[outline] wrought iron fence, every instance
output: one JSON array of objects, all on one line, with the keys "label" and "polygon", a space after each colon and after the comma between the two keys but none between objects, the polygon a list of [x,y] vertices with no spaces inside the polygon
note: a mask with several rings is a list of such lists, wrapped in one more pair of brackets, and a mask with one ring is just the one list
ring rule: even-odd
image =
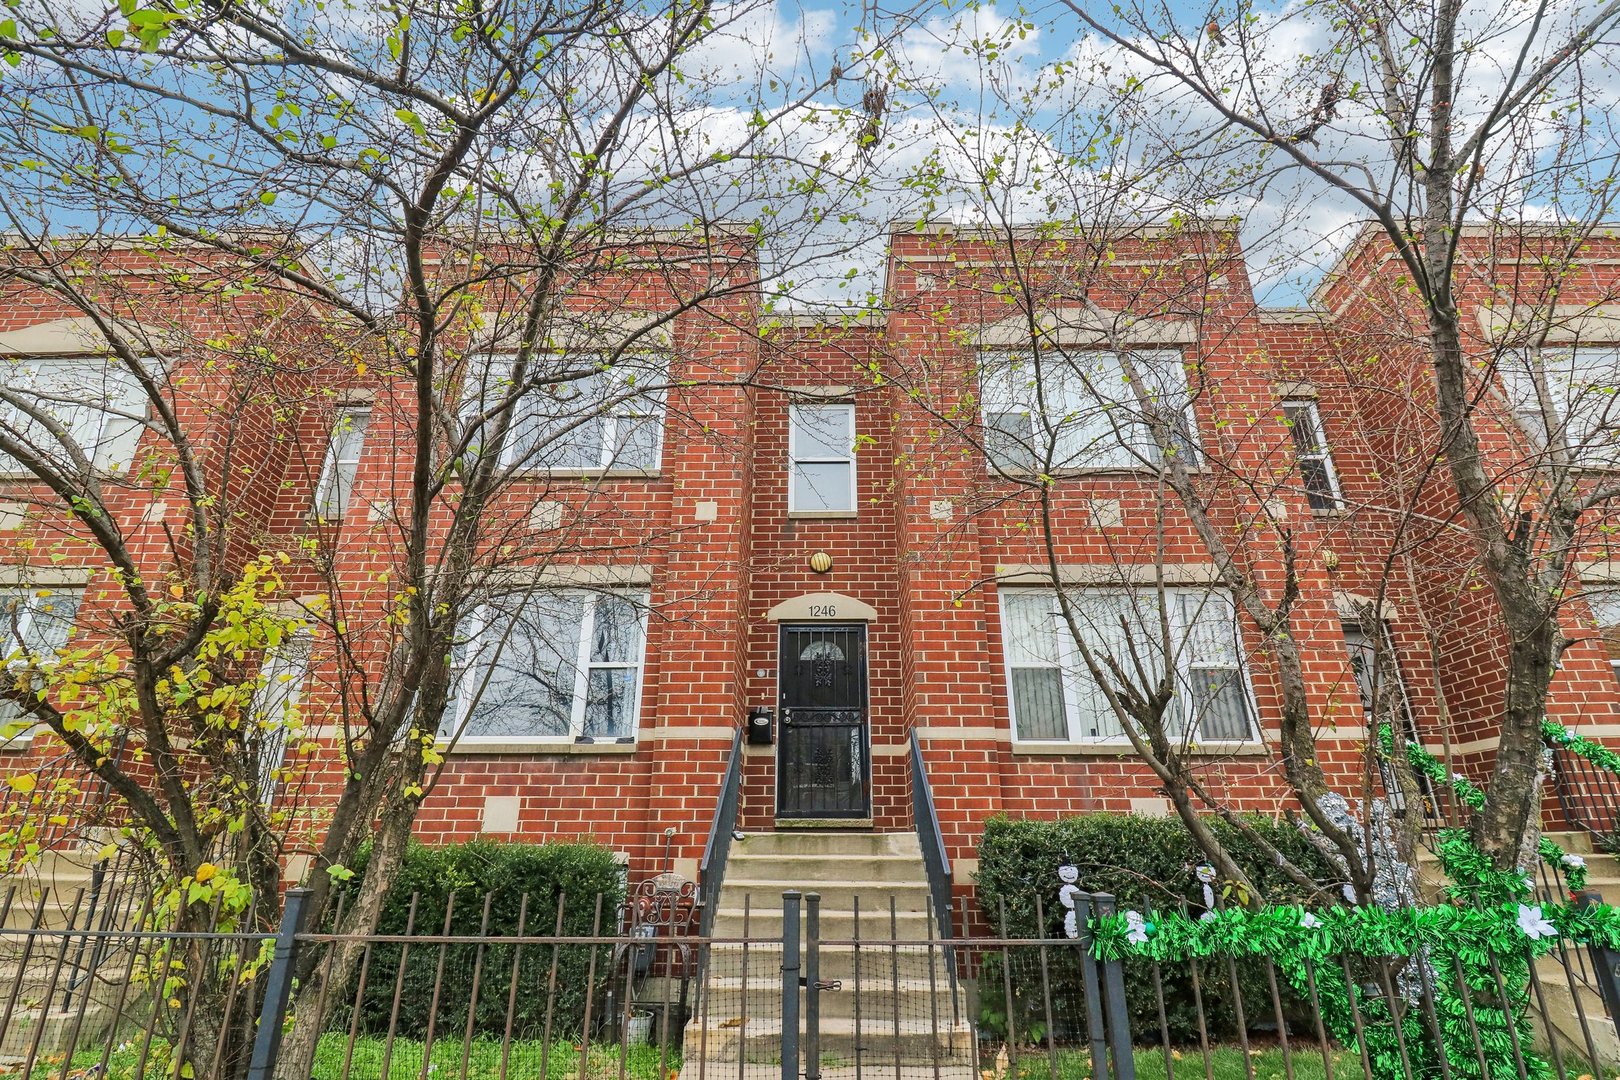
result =
[{"label": "wrought iron fence", "polygon": [[[1620,1065],[1620,1038],[1603,1002],[1614,959],[1567,942],[1539,957],[1493,954],[1466,994],[1454,995],[1463,962],[1438,950],[1412,957],[1329,950],[1292,969],[1264,953],[1220,950],[1183,958],[1121,956],[1090,935],[1091,918],[1115,911],[1108,895],[1075,895],[1072,931],[1039,938],[977,932],[956,912],[954,937],[906,932],[893,897],[857,897],[833,915],[812,895],[785,894],[779,916],[745,906],[741,933],[727,937],[697,934],[696,887],[668,877],[643,885],[621,908],[599,898],[524,897],[513,925],[493,925],[489,896],[452,897],[442,910],[416,907],[403,933],[346,935],[300,925],[302,893],[289,893],[279,934],[245,931],[241,915],[143,911],[130,929],[66,923],[62,910],[83,898],[12,897],[0,941],[0,1071],[34,1080],[253,1078],[296,1073],[326,1080],[540,1078],[544,1080],[795,1080],[1053,1080],[1162,1078],[1509,1078],[1611,1076]],[[590,934],[563,934],[564,912],[579,903],[592,915]],[[481,913],[476,932],[452,932],[460,912]],[[1194,912],[1133,912],[1144,926]],[[93,969],[74,959],[83,946],[105,954]],[[346,944],[354,954],[347,970],[338,956]]]}]

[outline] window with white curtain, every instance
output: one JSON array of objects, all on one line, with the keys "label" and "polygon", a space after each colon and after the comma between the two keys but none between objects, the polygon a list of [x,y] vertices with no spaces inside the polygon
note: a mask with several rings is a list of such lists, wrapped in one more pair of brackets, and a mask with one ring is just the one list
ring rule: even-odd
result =
[{"label": "window with white curtain", "polygon": [[256,736],[259,767],[259,797],[261,804],[268,806],[282,782],[280,771],[284,764],[291,726],[296,724],[312,647],[312,637],[308,629],[299,629],[266,654],[260,672],[260,684],[254,695],[252,705],[253,717],[258,729]]},{"label": "window with white curtain", "polygon": [[329,521],[340,521],[344,515],[354,486],[372,412],[367,408],[341,409],[336,416],[316,491],[315,510],[317,516]]},{"label": "window with white curtain", "polygon": [[[667,361],[647,356],[612,357],[589,353],[537,353],[531,360],[528,381],[537,384],[523,394],[514,411],[500,463],[522,469],[576,471],[654,471],[660,468],[666,399],[662,386],[667,380]],[[499,404],[510,389],[513,357],[496,355],[472,364],[463,409],[470,418]],[[474,431],[470,448],[475,453],[486,436],[483,431]]]},{"label": "window with white curtain", "polygon": [[1152,407],[1165,407],[1174,417],[1174,436],[1162,447],[1154,437],[1141,401],[1129,381],[1123,355],[1115,351],[1052,348],[1038,352],[994,352],[981,355],[981,403],[986,452],[994,468],[1020,472],[1092,468],[1141,468],[1161,465],[1171,454],[1195,464],[1198,456],[1184,356],[1177,350],[1144,350],[1127,353]]},{"label": "window with white curtain", "polygon": [[[0,365],[5,392],[16,397],[12,400],[0,399],[0,430],[58,467],[72,471],[76,452],[100,472],[120,472],[131,466],[143,424],[145,400],[138,383],[123,363],[104,357],[15,359]],[[29,471],[16,458],[0,454],[0,471],[15,474]]]},{"label": "window with white curtain", "polygon": [[1589,467],[1620,468],[1620,345],[1600,345],[1505,353],[1499,362],[1505,392],[1523,427],[1533,438],[1546,445],[1552,433],[1560,431],[1573,463]]},{"label": "window with white curtain", "polygon": [[[1189,733],[1194,742],[1237,742],[1253,738],[1253,708],[1239,649],[1235,610],[1226,591],[1199,588],[1149,589],[1086,588],[1069,591],[1078,633],[1099,663],[1110,657],[1127,673],[1134,673],[1138,662],[1154,680],[1170,665],[1176,692],[1165,721],[1173,734]],[[1125,734],[1101,684],[1092,678],[1053,591],[1036,589],[1001,589],[1000,594],[1004,648],[1015,739],[1021,741],[1126,742]],[[1161,629],[1160,597],[1168,605],[1169,649]]]},{"label": "window with white curtain", "polygon": [[580,589],[507,593],[479,607],[469,620],[467,634],[454,650],[455,681],[440,729],[444,738],[459,734],[461,744],[523,740],[629,740],[638,729],[642,668],[644,661],[647,594],[638,592],[593,592]]},{"label": "window with white curtain", "polygon": [[[75,622],[83,597],[83,586],[40,586],[0,585],[0,655],[8,665],[48,664],[67,643]],[[25,718],[22,707],[13,700],[0,701],[0,728],[17,723]],[[4,732],[0,732],[0,746],[7,742]],[[17,737],[26,738],[28,733],[22,732]]]}]

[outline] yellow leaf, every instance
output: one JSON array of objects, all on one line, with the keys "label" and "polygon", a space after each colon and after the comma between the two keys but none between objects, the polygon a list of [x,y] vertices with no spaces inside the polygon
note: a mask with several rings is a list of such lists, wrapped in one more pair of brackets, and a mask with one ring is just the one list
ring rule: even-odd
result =
[{"label": "yellow leaf", "polygon": [[218,868],[210,863],[203,863],[198,868],[195,874],[195,880],[199,883],[205,882],[213,878],[218,873]]},{"label": "yellow leaf", "polygon": [[7,781],[13,790],[25,794],[34,791],[36,786],[36,777],[31,774],[20,774],[9,777]]}]

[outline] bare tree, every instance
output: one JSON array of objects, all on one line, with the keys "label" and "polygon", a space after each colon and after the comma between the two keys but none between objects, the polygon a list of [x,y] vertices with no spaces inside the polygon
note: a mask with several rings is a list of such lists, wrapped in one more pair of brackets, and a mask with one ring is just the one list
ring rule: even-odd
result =
[{"label": "bare tree", "polygon": [[[29,495],[66,537],[115,569],[99,622],[111,646],[17,653],[26,666],[5,691],[29,722],[49,730],[102,785],[169,885],[240,883],[260,898],[249,914],[269,926],[285,857],[307,850],[312,920],[326,921],[333,887],[365,839],[374,845],[367,873],[338,927],[351,932],[373,922],[421,805],[481,688],[457,685],[469,618],[511,593],[511,572],[660,542],[573,481],[553,521],[534,518],[558,476],[636,467],[693,382],[740,386],[758,377],[724,342],[751,333],[759,292],[848,243],[814,226],[861,214],[868,112],[838,102],[860,64],[819,61],[806,41],[776,41],[769,5],[447,4],[432,1],[380,7],[320,3],[285,8],[18,5],[3,26],[8,59],[3,207],[12,231],[3,273],[17,290],[70,313],[103,358],[98,377],[119,388],[99,409],[142,436],[140,457],[105,458],[68,423],[57,388],[12,384],[0,448],[38,482]],[[287,1076],[307,1075],[326,985],[347,981],[359,949],[345,944],[302,968],[298,1024],[281,1059]],[[106,664],[127,719],[84,731],[60,694],[65,656]],[[286,484],[310,488],[311,514],[291,527],[264,514],[245,477],[291,440],[280,465]],[[345,506],[349,489],[367,491],[342,448],[358,426],[396,452],[399,469],[364,507]],[[328,743],[274,693],[303,651],[328,676],[304,695],[333,735]],[[194,672],[232,690],[217,709],[176,700],[176,680]],[[177,509],[155,539],[129,507],[152,503],[158,488]],[[358,582],[351,574],[356,519],[375,558]],[[297,440],[332,433],[325,457]],[[219,645],[245,618],[252,631]]]},{"label": "bare tree", "polygon": [[[1072,477],[1075,427],[1112,446],[1139,446],[1138,461],[1197,540],[1260,646],[1280,692],[1276,759],[1301,812],[1363,897],[1373,885],[1372,823],[1349,828],[1323,802],[1346,778],[1327,776],[1299,650],[1299,584],[1323,553],[1300,550],[1296,531],[1272,505],[1299,477],[1288,454],[1255,471],[1255,434],[1296,424],[1276,401],[1258,418],[1230,415],[1195,359],[1227,344],[1226,279],[1270,274],[1274,295],[1298,290],[1313,256],[1339,254],[1343,275],[1322,285],[1320,321],[1356,327],[1335,335],[1349,400],[1378,415],[1365,429],[1383,487],[1356,518],[1384,571],[1358,616],[1366,629],[1380,621],[1386,588],[1434,597],[1433,580],[1462,581],[1476,564],[1490,588],[1507,649],[1488,804],[1473,820],[1473,839],[1502,867],[1519,865],[1535,847],[1547,689],[1566,642],[1558,617],[1571,576],[1613,491],[1582,468],[1609,437],[1601,413],[1617,375],[1611,354],[1585,358],[1569,345],[1617,291],[1580,267],[1580,254],[1608,212],[1615,148],[1609,129],[1584,114],[1596,59],[1620,8],[1491,10],[1431,9],[1329,5],[1262,15],[1245,9],[1177,13],[1141,3],[1101,10],[1067,2],[1044,14],[973,25],[976,109],[941,92],[918,61],[897,60],[898,101],[915,101],[943,148],[918,172],[941,212],[976,225],[977,280],[958,272],[952,285],[985,294],[969,321],[1019,323],[1014,380],[1030,391],[1018,412],[1059,418],[1028,430],[1009,473],[1032,534],[1046,538],[1049,577],[1058,585],[1053,514],[1073,515],[1085,482]],[[1095,630],[1059,588],[1058,602],[1081,667],[1221,872],[1243,882],[1198,819],[1229,804],[1200,781],[1185,751],[1190,729],[1167,727],[1172,666],[1141,663],[1140,649],[1173,657],[1177,637],[1168,619],[1136,619],[1135,647],[1094,650]],[[1371,634],[1370,733],[1353,793],[1419,789],[1401,753],[1386,760],[1375,744],[1379,727],[1406,730],[1383,631]],[[939,413],[997,457],[993,379],[932,398]],[[1138,337],[1142,321],[1171,318],[1195,325],[1173,393]],[[1083,35],[1062,59],[1044,64],[1019,42],[1078,29]],[[1207,454],[1182,452],[1186,409],[1216,418]],[[1244,213],[1249,265],[1235,259],[1225,225],[1200,223],[1200,214]],[[1080,397],[1045,401],[1044,382],[1079,385]],[[1346,243],[1333,218],[1373,219]],[[1080,322],[1064,341],[1051,321],[1063,309]],[[1396,846],[1410,856],[1417,823],[1408,816]],[[1431,627],[1432,670],[1441,671],[1445,642]],[[1476,331],[1474,314],[1495,308],[1494,326]],[[1432,572],[1414,589],[1414,568],[1433,555]],[[1118,358],[1100,370],[1091,350]]]}]

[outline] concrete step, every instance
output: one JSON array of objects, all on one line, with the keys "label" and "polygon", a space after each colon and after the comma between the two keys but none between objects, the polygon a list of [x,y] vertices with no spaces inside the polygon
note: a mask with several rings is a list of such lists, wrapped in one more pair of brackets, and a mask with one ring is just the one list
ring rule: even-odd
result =
[{"label": "concrete step", "polygon": [[[859,954],[863,981],[868,977],[888,979],[893,977],[927,979],[932,971],[936,979],[943,985],[947,971],[945,953],[938,947],[899,945],[892,948],[881,944],[860,947]],[[782,953],[779,946],[768,943],[747,946],[747,963],[750,980],[761,986],[778,988]],[[743,946],[739,944],[717,944],[709,948],[709,969],[711,982],[726,978],[740,977],[743,969]],[[852,947],[830,945],[821,947],[819,959],[820,971],[822,978],[848,979],[854,976],[856,951]]]},{"label": "concrete step", "polygon": [[884,882],[909,883],[926,882],[926,872],[918,855],[892,852],[855,854],[838,852],[797,852],[791,853],[750,851],[745,854],[732,853],[725,872],[728,879],[734,874],[740,878],[777,880],[810,892],[816,884],[827,882]]},{"label": "concrete step", "polygon": [[[839,988],[823,990],[819,996],[822,1018],[853,1019],[858,1008],[863,1021],[892,1022],[894,1017],[933,1019],[946,1026],[965,1017],[966,999],[961,986],[952,983],[942,966],[931,976],[914,968],[894,976],[884,964],[878,972],[864,955],[859,983],[852,974],[838,979]],[[751,966],[745,995],[741,976],[710,979],[708,989],[708,1015],[710,1023],[733,1017],[780,1017],[781,991],[778,973],[772,970],[770,979],[755,975]]]},{"label": "concrete step", "polygon": [[745,834],[742,840],[734,841],[730,850],[732,858],[747,854],[810,854],[869,855],[900,854],[920,857],[920,843],[915,832],[882,833],[804,830]]},{"label": "concrete step", "polygon": [[[1541,971],[1538,962],[1538,977],[1546,1003],[1546,1013],[1535,1007],[1529,1011],[1538,1031],[1538,1042],[1544,1046],[1556,1034],[1560,1050],[1573,1050],[1585,1058],[1588,1036],[1600,1059],[1596,1064],[1605,1068],[1620,1068],[1620,1032],[1606,1014],[1601,1001],[1586,987],[1573,987],[1561,977],[1551,978]],[[1575,1002],[1579,997],[1581,1013],[1577,1014]]]},{"label": "concrete step", "polygon": [[[862,1054],[858,1068],[854,1061],[823,1053],[821,1064],[821,1080],[983,1080],[971,1060],[956,1057],[938,1064],[903,1064],[897,1069],[891,1060],[883,1061],[870,1054]],[[780,1080],[780,1065],[777,1061],[728,1063],[725,1074],[726,1080]],[[689,1055],[678,1080],[696,1080],[716,1075],[693,1055]],[[694,1041],[687,1046],[699,1045]]]},{"label": "concrete step", "polygon": [[[952,1025],[946,1017],[936,1025],[929,1018],[903,1019],[898,1027],[890,1021],[867,1020],[864,1015],[858,1030],[852,1018],[823,1017],[820,1027],[820,1047],[824,1062],[828,1056],[852,1061],[859,1055],[863,1063],[875,1059],[879,1064],[898,1053],[905,1063],[926,1066],[932,1059],[959,1064],[972,1058],[971,1033],[965,1022]],[[686,1045],[698,1045],[693,1039],[706,1037],[706,1056],[711,1061],[771,1061],[780,1059],[782,1036],[781,1019],[773,1017],[749,1018],[745,1023],[733,1020],[716,1023],[712,1017],[705,1034],[697,1034],[689,1024]]]},{"label": "concrete step", "polygon": [[92,1001],[81,1011],[77,1005],[68,1010],[54,1009],[46,1011],[36,1007],[24,1008],[20,1006],[13,1010],[10,1023],[0,1035],[0,1065],[11,1066],[23,1064],[38,1039],[36,1061],[54,1056],[58,1061],[71,1042],[78,1048],[99,1046],[110,1033],[116,1018],[112,1005]]},{"label": "concrete step", "polygon": [[741,910],[744,896],[749,897],[752,910],[757,914],[773,907],[780,913],[784,889],[796,888],[803,892],[815,892],[820,895],[823,918],[830,912],[852,912],[858,896],[863,923],[869,912],[887,914],[891,896],[898,911],[925,912],[929,910],[929,886],[924,882],[801,882],[788,883],[773,879],[742,877],[740,867],[735,877],[729,868],[721,890],[720,905],[724,909]]},{"label": "concrete step", "polygon": [[[918,910],[897,910],[892,923],[886,901],[881,908],[874,910],[863,898],[858,921],[852,911],[824,909],[820,916],[821,939],[846,940],[895,940],[910,941],[927,939],[932,924],[928,912]],[[780,906],[762,909],[754,907],[745,912],[742,908],[721,908],[716,911],[713,932],[714,937],[744,937],[745,917],[748,938],[781,939],[783,921]]]}]

